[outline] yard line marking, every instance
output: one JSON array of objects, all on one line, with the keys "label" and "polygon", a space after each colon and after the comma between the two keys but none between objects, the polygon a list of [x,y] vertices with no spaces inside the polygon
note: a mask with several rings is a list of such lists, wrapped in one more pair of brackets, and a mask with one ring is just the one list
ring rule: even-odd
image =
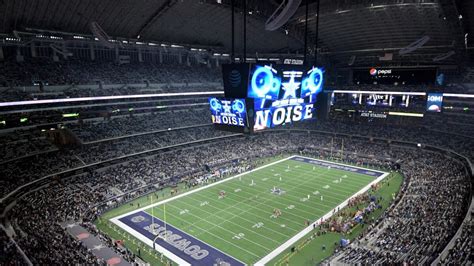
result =
[{"label": "yard line marking", "polygon": [[[205,221],[211,224],[216,226],[217,227],[234,235],[236,235],[239,233],[236,233],[226,228],[209,221]],[[244,238],[245,240],[254,244],[261,247],[262,248],[267,251],[270,251],[271,249],[253,241],[247,238]],[[172,213],[167,212],[167,214],[177,217],[177,216]],[[179,209],[178,207],[174,206],[171,204],[167,205],[171,207],[173,207]],[[195,215],[191,213],[188,214],[196,217],[199,218],[201,217]],[[194,226],[199,228],[201,228],[198,226]],[[249,231],[248,228],[247,231]]]},{"label": "yard line marking", "polygon": [[[299,201],[300,197],[291,195],[288,192],[292,191],[296,188],[299,187],[304,184],[315,181],[316,180],[308,180],[304,182],[300,182],[298,186],[293,186],[286,190],[287,192],[284,196],[287,197],[297,199],[296,201]],[[330,201],[326,201],[330,203],[330,205],[324,204],[320,202],[316,203],[325,207],[330,207],[333,205],[337,205],[337,204],[341,199],[331,196],[327,196],[331,198],[336,198],[338,202]],[[257,188],[252,187],[250,188],[260,192],[259,194],[262,194],[260,190]],[[298,217],[306,220],[308,218],[295,214],[295,216],[299,216]],[[251,193],[243,190],[242,193],[246,193],[250,195],[255,195]],[[314,215],[314,213],[312,212],[302,211],[309,214],[310,215]],[[236,196],[245,199],[245,197],[238,195],[234,195]],[[222,186],[228,186],[229,188],[233,188],[227,185],[229,184],[226,184]],[[275,204],[279,204],[282,202],[275,202]],[[270,199],[265,201],[263,202],[266,202],[272,200]],[[272,207],[274,206],[267,205],[267,206]],[[350,193],[346,193],[344,194],[348,194]],[[326,190],[325,193],[327,192]]]},{"label": "yard line marking", "polygon": [[[302,175],[307,176],[314,179],[315,174],[312,174],[313,172],[310,173],[305,171],[301,173]],[[344,194],[349,194],[353,192],[352,190],[347,190],[339,188],[333,190],[344,192]],[[331,170],[323,169],[327,172],[325,174],[331,173],[330,176],[335,175],[330,172]],[[284,184],[290,184],[295,182],[284,182]],[[362,184],[359,183],[354,184],[358,187]],[[319,175],[316,175],[317,179],[318,179],[322,178],[317,176]],[[363,183],[367,183],[371,181],[370,179],[366,182]],[[258,189],[253,187],[252,187],[251,189]],[[229,182],[229,184],[234,184],[231,182]],[[320,181],[318,180],[312,180],[315,181]],[[254,173],[254,175],[256,174],[258,173]],[[374,179],[372,178],[371,178],[372,180]],[[323,181],[325,181],[324,178]],[[339,195],[339,194],[340,193],[336,194]],[[335,194],[337,193],[332,193]],[[323,170],[322,168],[321,170]],[[353,187],[352,185],[351,187]],[[305,193],[307,193],[306,191]],[[308,181],[309,183],[309,180]]]},{"label": "yard line marking", "polygon": [[[224,208],[223,210],[232,208],[236,208],[240,210],[242,210],[243,209],[236,207],[242,203],[242,202],[232,198],[234,196],[239,197],[238,195],[234,194],[231,194],[226,197],[229,201],[230,200],[237,202],[236,204],[229,205]],[[256,205],[253,205],[248,208],[256,209],[255,208],[254,206],[258,206],[263,204],[266,202],[275,199],[269,199]],[[298,225],[299,228],[300,223],[298,223],[293,220],[289,220],[282,217],[279,218],[281,218],[288,221]],[[244,197],[240,196],[240,199],[241,198],[245,200],[251,199],[254,197]],[[266,217],[259,216],[255,216],[263,219],[267,219],[268,221],[272,221]],[[200,194],[198,193],[197,193],[192,196],[189,197],[194,197]],[[274,206],[266,205],[272,209],[274,208]],[[258,194],[261,195],[265,195],[262,193]],[[204,195],[200,196],[203,197],[207,197]],[[292,228],[290,228],[293,230],[296,230]],[[208,200],[210,199],[205,198]]]},{"label": "yard line marking", "polygon": [[[267,199],[262,201],[261,205],[264,205],[270,208],[271,209],[272,209],[276,206],[273,206],[266,204],[265,203],[270,201],[274,199]],[[234,194],[230,195],[233,196],[243,199],[248,199],[253,197],[254,196],[248,197],[242,196]],[[301,219],[306,220],[307,218],[296,214],[294,213],[288,213],[290,214]],[[276,205],[280,205],[284,204],[280,201],[283,199],[279,199],[281,200],[279,201],[272,202]],[[236,202],[238,202],[234,205],[237,205],[241,202],[230,197],[227,198]],[[247,194],[251,195],[255,195],[253,194],[251,194],[247,193]],[[312,215],[314,213],[308,213]],[[285,217],[281,217],[279,218],[283,218]],[[242,192],[244,192],[243,190]]]},{"label": "yard line marking", "polygon": [[[293,189],[299,187],[303,184],[305,184],[311,181],[315,181],[316,180],[312,180],[315,176],[318,177],[322,175],[324,173],[320,173],[315,175],[311,175],[309,179],[306,181],[296,186],[292,186],[292,188],[287,190],[289,191],[293,191]],[[330,205],[322,204],[321,202],[317,202],[318,205],[322,205],[325,207],[332,207],[332,205],[336,205],[341,201],[342,201],[347,197],[344,195],[342,198],[338,197],[338,198],[330,196],[327,197],[337,198],[337,202],[331,202],[329,203],[334,203]],[[311,218],[308,220],[312,220],[315,214],[314,212],[307,212],[303,210],[299,209],[299,211],[302,211],[307,213],[311,215]],[[308,218],[297,215],[293,213],[289,213],[289,214],[300,217],[301,218],[305,220],[309,219]],[[260,190],[256,188],[251,188],[255,190],[257,190],[261,195],[262,193]],[[240,197],[244,199],[249,199],[238,195],[235,195],[235,196]],[[331,170],[325,170],[324,174],[326,174]],[[344,194],[348,194],[352,191],[345,191],[345,193]],[[229,185],[234,183],[230,182],[224,185],[230,184]],[[263,204],[264,203],[272,199],[263,201]],[[295,197],[299,199],[299,198],[295,196],[292,197]],[[363,184],[359,185],[362,186]],[[334,194],[336,193],[331,192]],[[234,196],[234,195],[233,193],[232,196]],[[246,191],[243,192],[246,193]]]},{"label": "yard line marking", "polygon": [[290,159],[294,157],[295,156],[291,156],[286,158],[264,165],[243,173],[223,179],[214,183],[209,184],[186,192],[164,200],[136,209],[127,213],[121,215],[115,217],[119,219],[121,218],[129,215],[136,212],[143,211],[149,208],[161,205],[163,204],[177,199],[197,192],[217,185],[237,178],[243,176],[247,175],[254,172]]},{"label": "yard line marking", "polygon": [[[246,177],[255,172],[261,169],[263,169],[273,165],[276,165],[277,168],[281,168],[280,167],[279,163],[292,159],[296,157],[302,158],[308,158],[306,157],[294,155],[265,165],[261,166],[249,171],[233,176],[221,180],[190,191],[186,192],[170,198],[149,205],[129,212],[115,217],[109,220],[112,221],[131,214],[141,211],[146,210],[152,207],[158,206],[163,204],[177,199],[197,192],[201,190],[204,190],[222,183],[225,183],[224,186],[232,186],[235,184],[232,182],[227,182],[237,178],[241,179],[242,175]],[[201,227],[195,226],[197,229],[198,227],[202,234],[206,233],[224,241],[225,242],[230,244],[235,247],[245,251],[247,254],[252,255],[256,258],[261,258],[257,263],[258,264],[262,262],[265,259],[272,255],[276,252],[280,253],[279,248],[303,232],[298,233],[269,254],[262,258],[258,255],[248,250],[244,250],[240,245],[238,246],[233,243],[228,241],[217,235],[208,230],[206,230]],[[309,158],[308,159],[317,161],[321,161],[332,164],[347,166],[352,168],[356,168],[370,171],[374,172],[373,170],[365,168],[354,166],[336,163],[317,159]],[[345,191],[345,190],[335,185],[335,187],[331,187],[331,193],[336,195],[335,191]],[[295,167],[290,168],[292,169],[291,174],[300,172],[306,168],[302,166],[299,169]],[[354,182],[349,182],[349,180],[353,181],[355,178],[344,179],[344,184],[350,184]],[[313,216],[315,215],[318,217],[322,216],[318,213],[322,210],[317,211],[316,207],[313,213],[312,211]],[[217,226],[217,227],[229,232],[235,235],[231,230],[227,230],[221,226]],[[229,207],[230,208],[234,208],[242,210],[237,204]],[[177,216],[173,214],[170,215],[175,218],[179,221],[184,221]],[[281,201],[286,202],[293,202],[287,198],[286,198]],[[307,206],[302,209],[298,208],[300,211],[305,212]],[[289,179],[290,182],[285,182],[286,185],[291,184],[292,179]],[[206,196],[199,194],[195,194],[199,197],[204,197]],[[325,196],[330,191],[323,191]],[[378,179],[376,176],[371,177],[378,180],[381,176],[380,175]],[[183,201],[183,204],[189,204],[188,201]],[[386,173],[379,171],[375,171],[385,175]],[[245,189],[244,194],[249,193],[247,189]],[[298,186],[297,185],[295,190],[298,190],[300,191],[304,189],[299,190]],[[236,198],[242,197],[242,195],[236,195]],[[342,169],[336,169],[339,171],[345,171]],[[226,211],[223,211],[228,214],[233,214]],[[232,198],[233,201],[237,201],[237,199]],[[265,251],[267,249],[260,245]],[[271,172],[274,172],[274,169],[270,169]],[[306,176],[306,172],[300,174],[302,174]],[[296,204],[299,206],[306,206],[304,205]],[[323,167],[317,166],[322,170]],[[329,174],[334,177],[337,175]],[[254,242],[247,239],[246,240],[250,242]],[[270,200],[267,196],[265,199]],[[173,206],[174,209],[179,207]],[[271,173],[269,177],[273,177]],[[327,182],[331,182],[332,178]],[[304,183],[311,182],[309,180]],[[347,190],[344,194],[348,194]],[[317,177],[321,174],[316,174]],[[188,224],[190,223],[185,221],[184,222]],[[294,161],[302,163],[297,160]],[[313,189],[310,193],[315,191]],[[251,189],[257,189],[252,187]],[[332,197],[331,195],[326,197]],[[252,261],[256,261],[253,258]],[[339,174],[337,177],[340,178]],[[256,179],[257,181],[261,179]],[[349,200],[348,198],[345,202]],[[329,200],[325,202],[330,202]],[[197,215],[189,214],[195,216]],[[229,235],[228,234],[223,235]],[[297,196],[292,196],[295,197]],[[256,252],[259,253],[261,252]]]},{"label": "yard line marking", "polygon": [[[335,171],[340,171],[347,172],[347,171],[339,169],[332,168],[328,170],[327,168],[319,166],[316,166],[321,170],[327,170],[328,174],[328,177],[335,178],[341,178],[340,174],[338,173],[333,172]],[[367,177],[367,182],[368,182],[374,179],[374,178],[375,177],[366,175],[359,173],[354,173],[352,172],[350,173],[356,175],[361,178]],[[297,174],[302,174],[307,175],[313,172],[312,170],[308,170],[303,169],[299,170],[294,171],[299,173]],[[343,181],[346,183],[359,184],[350,178]],[[304,163],[306,162],[296,161],[294,162],[300,163]],[[326,180],[331,182],[334,180],[332,179],[328,180]],[[275,165],[276,168],[280,167],[279,165]]]},{"label": "yard line marking", "polygon": [[[319,181],[317,180],[308,180],[305,182],[301,183],[300,181],[299,185],[295,186],[290,186],[290,189],[286,189],[286,192],[292,192],[298,189],[301,185],[302,184],[305,184],[310,182]],[[252,187],[248,187],[251,189],[258,192],[262,195],[265,194],[259,189],[261,188]],[[284,197],[289,198],[298,198],[300,197],[296,196],[286,193]],[[336,195],[340,195],[341,193],[338,193],[333,192],[329,191],[325,191],[325,193],[335,194]],[[328,198],[332,198],[337,200],[338,201],[342,200],[338,197],[330,196],[328,196]],[[231,184],[233,183],[231,183],[223,185],[232,189]],[[247,191],[242,191],[242,193],[253,195],[255,195]],[[312,192],[306,191],[300,194],[306,195]],[[332,204],[336,204],[339,202],[330,201],[326,201]],[[342,193],[343,194],[349,194],[352,192],[348,192]],[[325,207],[327,205],[321,204]]]},{"label": "yard line marking", "polygon": [[[253,231],[240,225],[236,223],[231,221],[232,218],[236,217],[245,212],[240,213],[236,214],[230,213],[233,216],[227,220],[223,220],[225,221],[221,223],[215,223],[217,224],[212,223],[214,226],[215,227],[227,222],[235,225],[247,231],[249,231],[253,232]],[[205,219],[216,216],[214,215],[216,214],[206,211],[203,210],[199,208],[197,210],[201,211],[199,212],[204,212],[212,215],[201,218],[198,216],[194,215],[192,216],[199,217],[199,219],[195,222],[204,221],[209,222]],[[254,232],[258,235],[271,241],[278,243],[281,243],[258,233]],[[186,203],[185,204],[190,206],[194,208],[194,207],[192,204]],[[255,222],[253,221],[245,220],[252,224]],[[286,237],[289,237],[285,235],[283,235]],[[183,202],[185,201],[181,201],[179,202]],[[210,229],[213,227],[209,228]]]},{"label": "yard line marking", "polygon": [[[257,258],[262,257],[248,250],[234,244],[235,243],[230,242],[223,238],[213,233],[208,230],[202,228],[198,226],[194,226],[197,228],[201,230],[201,231],[205,231],[206,233],[211,235],[222,240],[227,243],[232,245],[240,249]],[[177,216],[171,213],[168,215],[176,217],[174,218],[188,223],[190,223],[186,220],[184,220]],[[192,234],[193,237],[205,243],[208,243],[194,236],[194,234]],[[225,254],[227,254],[227,252],[226,252],[220,251]],[[210,246],[214,248],[214,246],[207,244]],[[154,218],[158,219],[160,218],[156,217]],[[220,250],[216,248],[218,250]]]},{"label": "yard line marking", "polygon": [[[336,195],[340,195],[341,193],[334,193],[334,191],[344,192],[342,193],[344,194],[351,194],[355,191],[353,189],[351,190],[340,189],[339,187],[331,187],[334,188],[329,191],[325,191],[325,193],[328,193]],[[353,186],[350,187],[353,188],[357,188],[364,184],[369,182],[371,180],[367,180],[367,182],[364,181],[361,185],[361,183],[356,184]],[[302,175],[305,176],[309,176],[310,178],[315,174],[311,174],[307,172],[303,172]],[[312,192],[312,191],[303,190],[305,195]],[[340,200],[339,197],[335,197],[329,196],[329,197],[337,199],[338,201]],[[317,181],[319,180],[315,180],[313,181]],[[333,202],[329,201],[332,203],[335,203]],[[299,189],[299,186],[298,188],[295,189]],[[373,178],[371,178],[372,179],[373,181]],[[327,169],[326,171],[328,171]],[[293,189],[292,190],[293,192]]]},{"label": "yard line marking", "polygon": [[[254,265],[258,266],[262,266],[264,265],[277,256],[282,252],[298,241],[306,235],[313,230],[313,225],[319,225],[320,221],[326,220],[332,216],[334,210],[341,209],[345,207],[351,199],[366,192],[372,185],[377,183],[384,179],[384,178],[390,174],[386,172],[377,171],[381,173],[381,175],[377,177],[360,190],[352,195],[339,205],[337,206],[315,222],[311,224],[300,232],[274,250],[263,258],[258,261]],[[293,156],[298,157],[314,160],[314,159],[302,156]]]},{"label": "yard line marking", "polygon": [[[236,207],[240,204],[235,204],[225,208],[220,208],[213,206],[215,205],[210,205],[208,206],[218,210],[220,210],[212,213],[213,215],[211,216],[214,216],[222,212],[224,212],[228,214],[233,214],[233,212],[227,212],[226,210],[231,208],[230,207],[237,209],[241,211],[236,215],[234,216],[238,216],[240,219],[253,223],[255,222],[242,217],[240,217],[239,215],[250,211],[250,209],[244,210],[240,208]],[[259,219],[264,219],[264,220],[276,225],[280,225],[279,224],[265,216],[258,216],[254,213],[249,213]],[[277,231],[270,229],[272,228],[265,227],[265,228],[282,235],[286,237],[289,237]],[[298,232],[299,230],[288,227],[292,230]],[[215,202],[219,202],[219,200],[217,200],[207,199]],[[253,205],[251,206],[258,206],[262,204],[260,202],[259,204]],[[230,199],[228,195],[225,199]],[[200,194],[196,194],[194,195],[198,195]],[[247,198],[250,199],[252,198]]]}]

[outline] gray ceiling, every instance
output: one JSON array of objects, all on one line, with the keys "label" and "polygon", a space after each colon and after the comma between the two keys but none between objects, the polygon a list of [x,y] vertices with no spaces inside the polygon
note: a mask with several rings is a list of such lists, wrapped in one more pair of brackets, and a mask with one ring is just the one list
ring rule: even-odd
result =
[{"label": "gray ceiling", "polygon": [[[319,46],[321,53],[340,61],[344,61],[355,55],[358,60],[367,61],[376,60],[386,52],[394,52],[394,60],[411,59],[428,62],[435,56],[454,49],[458,57],[462,56],[464,44],[464,34],[472,29],[472,0],[321,0],[319,26]],[[222,4],[217,4],[215,0],[6,0],[0,0],[0,32],[6,33],[27,28],[34,28],[90,34],[89,23],[96,20],[109,36],[136,38],[139,34],[143,40],[163,41],[187,44],[217,46],[229,50],[231,46],[231,21],[230,0],[222,0]],[[249,53],[257,52],[268,53],[302,52],[304,37],[305,1],[287,25],[275,32],[264,31],[264,24],[266,19],[278,5],[281,0],[248,0],[248,10],[252,11],[252,15],[248,15],[247,34],[247,49]],[[430,40],[424,48],[404,58],[397,56],[397,51],[424,36],[429,36]],[[316,0],[309,0],[309,49],[314,50],[316,11]],[[237,4],[236,12],[236,51],[242,50],[242,0],[234,0]],[[464,26],[457,16],[464,13]],[[290,34],[286,35],[284,29],[288,29]]]}]

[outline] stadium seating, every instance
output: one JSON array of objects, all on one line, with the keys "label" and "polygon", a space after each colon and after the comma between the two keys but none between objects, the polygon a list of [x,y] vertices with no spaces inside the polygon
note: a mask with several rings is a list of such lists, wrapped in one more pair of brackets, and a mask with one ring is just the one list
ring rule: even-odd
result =
[{"label": "stadium seating", "polygon": [[[448,117],[427,117],[422,125],[415,123],[401,126],[354,123],[348,119],[337,117],[325,122],[290,125],[248,136],[215,130],[210,124],[209,110],[201,105],[207,98],[186,99],[178,97],[168,100],[147,100],[142,103],[130,103],[126,108],[120,102],[112,102],[107,108],[78,105],[67,112],[81,112],[81,121],[61,119],[61,110],[31,111],[26,122],[13,131],[9,129],[2,131],[0,146],[1,179],[0,183],[2,198],[10,194],[10,200],[1,203],[5,207],[15,200],[16,196],[23,196],[11,205],[6,218],[7,231],[34,265],[93,264],[106,264],[65,232],[59,223],[71,220],[77,221],[109,246],[114,247],[113,241],[97,229],[93,223],[98,216],[108,210],[142,196],[180,182],[192,184],[214,172],[235,173],[255,168],[257,159],[281,155],[300,154],[322,158],[336,158],[353,163],[389,168],[396,162],[405,178],[401,191],[395,198],[394,204],[380,218],[369,225],[370,232],[360,236],[354,244],[334,255],[325,263],[366,264],[427,264],[435,260],[462,224],[468,206],[470,194],[470,177],[459,160],[462,156],[474,161],[473,127],[469,118],[457,117],[457,132],[450,130]],[[87,63],[83,62],[43,63],[30,61],[23,63],[5,62],[0,80],[5,85],[30,85],[34,79],[47,80],[49,84],[91,84],[91,79],[113,84],[156,83],[177,83],[196,82],[202,85],[175,87],[171,86],[155,87],[114,86],[101,89],[73,87],[63,88],[52,94],[21,91],[17,88],[1,91],[2,101],[8,101],[110,95],[126,95],[152,92],[219,91],[219,85],[204,85],[211,83],[220,83],[219,70],[202,67],[190,69],[186,66],[149,64],[121,66],[110,63]],[[33,127],[48,123],[58,124],[80,140],[79,146],[69,147],[52,144],[48,131]],[[444,260],[461,264],[467,262],[469,235],[465,221],[462,234]],[[9,265],[20,261],[20,256],[9,238],[1,230],[0,241],[7,259],[0,262]],[[129,110],[161,105],[190,104],[180,108],[135,112]],[[403,86],[404,91],[427,91],[424,86]],[[136,259],[133,253],[119,251],[124,259],[132,262]],[[4,115],[2,120],[17,120],[24,114]],[[372,86],[364,89],[393,90],[394,86]],[[462,92],[464,87],[452,86],[446,89],[455,92]],[[344,86],[339,89],[362,89],[356,86]],[[102,111],[113,116],[97,116]]]},{"label": "stadium seating", "polygon": [[[222,140],[215,143],[200,145],[195,148],[179,149],[160,153],[154,156],[111,167],[104,171],[90,172],[66,181],[55,182],[47,188],[30,194],[15,206],[11,215],[17,218],[13,223],[19,233],[15,237],[18,243],[28,246],[27,255],[42,263],[52,263],[67,259],[81,261],[76,253],[70,253],[64,249],[65,258],[51,257],[49,251],[55,248],[48,243],[60,237],[62,244],[76,245],[66,237],[58,224],[46,225],[49,220],[62,221],[69,219],[80,220],[86,223],[108,208],[154,189],[150,184],[164,184],[184,172],[190,174],[180,177],[184,180],[206,172],[204,165],[216,165],[216,169],[224,167],[239,159],[251,164],[253,158],[300,151],[304,153],[319,156],[327,156],[328,152],[321,151],[320,148],[329,148],[330,136],[311,135],[303,131],[292,133],[278,132],[261,134],[238,142]],[[410,186],[406,188],[398,206],[390,211],[385,218],[390,217],[391,222],[386,224],[387,230],[372,241],[381,248],[398,250],[387,259],[382,251],[366,263],[377,262],[429,261],[450,239],[460,222],[468,192],[467,178],[457,162],[451,160],[449,165],[442,159],[420,150],[395,147],[387,149],[387,143],[371,143],[364,140],[352,140],[345,137],[344,142],[347,148],[347,160],[364,161],[362,154],[374,155],[368,162],[372,164],[385,164],[377,158],[389,157],[403,161],[403,173],[408,177]],[[408,236],[416,234],[421,238],[426,238],[424,242],[411,242],[399,247],[400,243],[395,236]],[[39,236],[34,233],[40,228],[48,228],[53,232]],[[352,254],[358,257],[366,255],[352,252],[347,254],[346,262],[359,262],[351,259]],[[438,186],[438,177],[446,176],[445,182]],[[31,217],[30,213],[47,213],[48,215]],[[431,224],[430,230],[426,230],[419,224]],[[209,131],[202,135],[194,135],[199,138],[209,137]],[[459,207],[445,209],[447,204]],[[449,197],[455,191],[459,197]],[[45,244],[46,249],[34,248]],[[425,162],[417,163],[419,158],[424,158]],[[452,168],[458,168],[457,173],[452,172]],[[433,234],[433,229],[443,233]],[[97,158],[94,152],[89,158]],[[421,215],[425,213],[433,213],[429,216]],[[421,209],[413,210],[414,205]],[[413,205],[412,200],[416,200],[417,204]],[[143,187],[138,192],[136,187]],[[427,205],[418,206],[422,202]],[[400,234],[394,234],[398,229]],[[186,131],[189,133],[197,129]],[[133,194],[126,193],[133,190]]]},{"label": "stadium seating", "polygon": [[146,79],[150,83],[177,83],[200,82],[221,82],[220,73],[218,69],[210,69],[206,66],[189,66],[174,64],[168,64],[164,65],[148,63],[123,64],[121,65],[111,62],[94,62],[82,61],[56,62],[45,60],[36,60],[32,59],[21,63],[10,61],[6,61],[0,65],[0,87],[19,86],[32,86],[34,81],[43,81],[50,85],[87,84],[95,84],[99,81],[105,84],[143,84]]}]

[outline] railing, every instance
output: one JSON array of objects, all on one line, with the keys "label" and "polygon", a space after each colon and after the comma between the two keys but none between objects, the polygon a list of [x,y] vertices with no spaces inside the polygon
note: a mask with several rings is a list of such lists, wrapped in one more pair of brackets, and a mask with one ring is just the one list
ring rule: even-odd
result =
[{"label": "railing", "polygon": [[26,255],[23,250],[19,247],[15,240],[8,234],[7,234],[7,230],[5,228],[3,224],[0,224],[0,230],[4,231],[5,235],[8,235],[7,236],[9,240],[15,247],[17,251],[21,256],[21,258],[25,264],[29,266],[33,266],[32,262],[30,260]]}]

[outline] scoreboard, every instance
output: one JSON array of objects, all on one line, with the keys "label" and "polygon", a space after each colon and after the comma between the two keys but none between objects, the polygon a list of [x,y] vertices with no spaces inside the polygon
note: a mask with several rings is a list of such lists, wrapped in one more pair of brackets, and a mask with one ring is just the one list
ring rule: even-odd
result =
[{"label": "scoreboard", "polygon": [[235,99],[219,98],[213,97],[209,99],[209,106],[210,106],[212,122],[215,124],[235,126],[244,127],[248,126],[245,101],[244,99]]},{"label": "scoreboard", "polygon": [[422,92],[395,92],[373,91],[346,91],[336,90],[332,91],[331,100],[331,105],[344,106],[364,107],[365,108],[375,107],[398,108],[414,108],[423,106],[426,100],[426,93]]},{"label": "scoreboard", "polygon": [[323,75],[324,71],[320,68],[291,65],[280,65],[273,63],[244,64],[229,64],[223,65],[223,79],[225,98],[210,98],[209,102],[211,110],[213,123],[228,126],[228,128],[220,127],[220,129],[235,131],[237,126],[244,132],[251,132],[286,124],[314,118],[314,113],[316,109],[316,100],[322,91],[324,79]]}]

